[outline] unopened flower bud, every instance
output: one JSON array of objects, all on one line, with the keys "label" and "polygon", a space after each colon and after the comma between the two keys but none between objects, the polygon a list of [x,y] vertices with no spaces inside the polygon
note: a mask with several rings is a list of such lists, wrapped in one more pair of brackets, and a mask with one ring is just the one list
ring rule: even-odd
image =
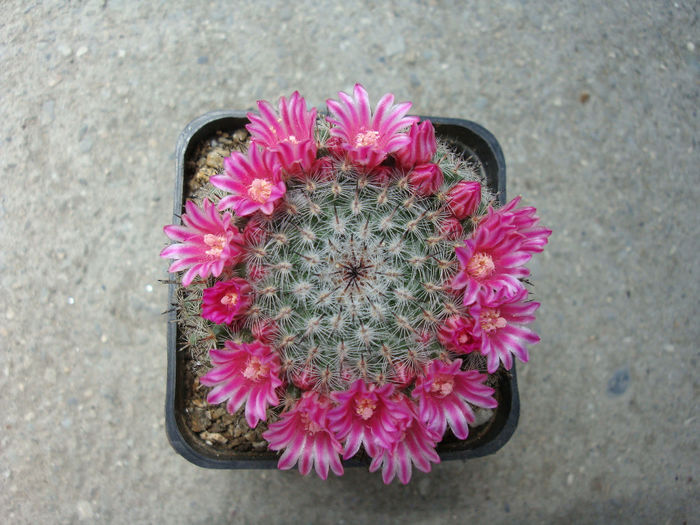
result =
[{"label": "unopened flower bud", "polygon": [[410,186],[414,193],[423,196],[427,196],[435,194],[443,183],[443,174],[439,167],[435,164],[431,163],[417,165],[408,175],[408,181]]},{"label": "unopened flower bud", "polygon": [[450,209],[457,219],[462,220],[466,218],[475,212],[481,200],[481,186],[479,182],[473,181],[461,181],[451,188],[447,194],[447,203]]},{"label": "unopened flower bud", "polygon": [[464,233],[463,228],[460,221],[456,217],[452,216],[444,219],[440,224],[440,235],[449,240],[456,240],[460,238]]}]

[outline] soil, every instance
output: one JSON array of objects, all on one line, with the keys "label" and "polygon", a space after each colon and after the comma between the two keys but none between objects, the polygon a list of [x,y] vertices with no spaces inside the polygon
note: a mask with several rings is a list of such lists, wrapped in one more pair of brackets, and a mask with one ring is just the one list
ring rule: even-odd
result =
[{"label": "soil", "polygon": [[[185,357],[185,381],[184,404],[185,420],[189,429],[208,445],[221,450],[233,450],[237,452],[262,451],[267,450],[267,442],[262,438],[262,434],[267,428],[266,422],[260,422],[254,430],[246,424],[243,408],[232,415],[227,412],[224,404],[213,406],[207,403],[206,398],[210,389],[199,383],[199,378],[205,371],[200,360],[207,356],[191,356],[188,351]],[[209,181],[209,177],[223,172],[223,160],[234,151],[244,152],[248,148],[249,136],[244,128],[231,133],[220,130],[212,137],[202,142],[196,147],[192,156],[186,163],[185,174],[188,191],[188,198]]]},{"label": "soil", "polygon": [[[267,424],[261,421],[254,430],[246,424],[243,407],[233,415],[227,412],[224,404],[214,406],[207,403],[206,398],[210,388],[200,384],[199,378],[209,367],[206,356],[193,356],[188,350],[182,350],[185,345],[180,344],[178,348],[184,352],[184,383],[183,402],[185,423],[191,432],[202,441],[201,445],[205,445],[220,453],[253,453],[257,455],[267,452],[267,443],[261,436],[267,429]],[[197,145],[191,158],[186,161],[185,170],[185,178],[188,190],[187,198],[208,181],[211,176],[223,172],[223,160],[233,151],[245,151],[248,146],[249,136],[245,129],[240,129],[232,133],[221,131]],[[442,450],[459,450],[470,448],[468,443],[479,440],[489,430],[495,419],[495,411],[475,407],[476,423],[470,430],[469,438],[465,441],[459,440],[448,430],[438,447],[438,453]],[[500,405],[501,395],[499,385],[509,380],[509,372],[501,370],[488,378],[487,384],[496,389],[495,396]],[[485,358],[477,354],[471,354],[465,357],[468,368],[477,368],[485,372]],[[277,415],[270,410],[267,417],[270,422],[277,420]]]},{"label": "soil", "polygon": [[266,422],[260,422],[255,429],[250,429],[246,422],[243,409],[232,415],[227,412],[224,404],[218,405],[211,405],[207,403],[206,398],[210,388],[204,386],[199,383],[198,373],[192,359],[185,358],[185,406],[186,422],[191,431],[196,434],[208,445],[224,450],[235,450],[236,452],[263,451],[267,449],[267,442],[262,438],[262,434],[267,428]]},{"label": "soil", "polygon": [[210,177],[223,172],[223,160],[230,155],[232,151],[244,152],[248,149],[249,135],[245,129],[240,129],[232,133],[224,131],[217,131],[215,136],[203,141],[196,147],[192,157],[186,161],[185,174],[189,192],[188,197],[203,185],[207,183]]}]

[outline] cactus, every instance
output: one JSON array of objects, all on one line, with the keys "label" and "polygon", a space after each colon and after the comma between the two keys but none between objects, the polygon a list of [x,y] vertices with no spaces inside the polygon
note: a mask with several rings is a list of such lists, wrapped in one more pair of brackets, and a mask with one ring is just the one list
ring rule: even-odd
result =
[{"label": "cactus", "polygon": [[273,421],[264,435],[273,450],[285,450],[278,466],[289,469],[297,460],[304,475],[314,462],[319,476],[343,473],[338,454],[347,460],[363,446],[388,484],[395,475],[406,484],[413,465],[426,472],[438,458],[434,449],[449,425],[455,435],[464,440],[476,418],[474,410],[495,408],[491,375],[501,366],[511,368],[513,355],[527,362],[527,345],[540,339],[526,327],[539,304],[527,300],[525,261],[545,246],[551,231],[539,226],[534,208],[517,208],[519,197],[498,210],[480,166],[466,159],[456,146],[436,138],[432,124],[405,115],[411,104],[393,104],[393,96],[385,94],[372,114],[365,89],[356,84],[353,97],[340,92],[340,101],[326,101],[331,114],[318,116],[297,93],[280,100],[278,110],[264,100],[258,103],[260,114],[249,113],[251,139],[247,153],[233,152],[223,163],[223,172],[203,182],[188,202],[182,225],[166,226],[165,233],[175,241],[160,254],[175,259],[169,271],[181,273],[176,306],[184,344],[200,367],[210,357],[214,367],[199,378],[202,385],[213,387],[207,399],[213,403],[225,402],[231,414],[245,405],[247,423],[254,427],[273,409]]},{"label": "cactus", "polygon": [[[445,203],[445,192],[457,182],[465,180],[481,183],[481,201],[476,215],[481,215],[496,199],[487,186],[479,164],[464,159],[456,147],[438,138],[435,159],[445,177],[439,192],[430,197],[417,197],[411,192],[404,170],[394,166],[387,182],[381,185],[338,158],[303,181],[293,179],[287,182],[287,203],[264,220],[261,228],[266,233],[249,246],[243,266],[225,273],[224,277],[242,276],[252,281],[256,297],[239,334],[201,318],[202,290],[214,284],[214,279],[194,281],[191,286],[178,288],[177,307],[179,321],[196,362],[204,362],[214,340],[219,347],[226,338],[250,339],[254,325],[270,318],[280,327],[272,343],[281,350],[283,367],[291,379],[303,373],[315,382],[314,387],[326,391],[340,389],[352,379],[363,377],[376,382],[389,381],[408,371],[414,373],[443,350],[434,336],[437,324],[465,309],[445,285],[456,271],[454,248],[471,233],[472,221],[464,221],[465,231],[458,239],[448,239],[440,233],[440,223],[450,215]],[[199,204],[206,199],[217,204],[226,193],[207,182],[191,198]],[[327,138],[325,118],[318,117],[318,141]],[[234,217],[239,226],[246,222],[242,217]]]},{"label": "cactus", "polygon": [[[245,259],[248,278],[253,282],[256,298],[247,318],[248,328],[263,319],[272,319],[280,327],[273,344],[281,350],[283,367],[293,379],[304,372],[315,379],[314,388],[324,391],[341,389],[351,381],[360,377],[377,382],[391,381],[405,366],[414,373],[442,351],[434,335],[438,323],[462,310],[458,300],[445,286],[456,270],[455,240],[447,240],[439,231],[440,222],[448,216],[441,195],[431,198],[418,198],[410,190],[403,172],[396,170],[387,184],[379,184],[336,159],[328,168],[304,181],[289,181],[287,188],[287,205],[279,209],[264,223],[265,237],[249,249]],[[478,180],[477,172],[465,163],[448,163],[455,155],[443,144],[445,161],[440,168],[456,177]],[[483,191],[484,206],[491,196]]]}]

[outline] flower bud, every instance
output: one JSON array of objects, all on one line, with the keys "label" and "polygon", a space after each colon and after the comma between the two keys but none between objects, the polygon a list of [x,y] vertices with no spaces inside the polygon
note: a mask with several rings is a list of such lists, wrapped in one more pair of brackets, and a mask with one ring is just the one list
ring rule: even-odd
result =
[{"label": "flower bud", "polygon": [[451,188],[447,194],[447,203],[450,209],[457,219],[462,220],[466,218],[475,212],[481,200],[481,186],[479,182],[473,181],[461,181]]},{"label": "flower bud", "polygon": [[302,390],[311,390],[316,383],[316,377],[313,371],[308,367],[304,367],[304,368],[292,374],[291,380],[293,384]]},{"label": "flower bud", "polygon": [[266,344],[271,344],[274,340],[277,334],[278,330],[277,326],[274,320],[270,319],[264,319],[254,324],[251,329],[251,332],[254,338]]},{"label": "flower bud", "polygon": [[457,240],[463,235],[464,231],[460,221],[454,216],[451,216],[446,218],[441,222],[439,227],[440,235],[449,240]]},{"label": "flower bud", "polygon": [[396,384],[398,388],[405,388],[411,385],[415,379],[416,375],[410,366],[405,363],[393,363],[394,374],[392,378],[392,383]]},{"label": "flower bud", "polygon": [[428,163],[430,161],[437,150],[437,146],[434,127],[431,122],[426,120],[418,124],[413,124],[409,130],[408,135],[411,140],[408,144],[394,153],[396,159],[398,164],[405,169],[409,169],[415,166]]},{"label": "flower bud", "polygon": [[264,223],[259,218],[254,216],[248,221],[243,230],[243,236],[247,246],[255,246],[261,244],[266,240],[267,234]]},{"label": "flower bud", "polygon": [[427,196],[435,194],[442,184],[444,179],[441,171],[437,164],[429,163],[416,166],[408,175],[408,181],[411,188],[416,195]]}]

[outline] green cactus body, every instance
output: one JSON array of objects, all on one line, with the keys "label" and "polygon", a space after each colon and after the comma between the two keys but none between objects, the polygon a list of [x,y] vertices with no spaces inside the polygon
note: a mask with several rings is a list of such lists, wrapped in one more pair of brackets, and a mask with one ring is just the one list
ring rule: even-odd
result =
[{"label": "green cactus body", "polygon": [[[470,220],[463,221],[464,233],[460,239],[450,241],[440,234],[439,224],[447,215],[444,191],[460,179],[482,182],[481,215],[493,199],[482,179],[479,167],[465,161],[453,146],[439,140],[434,159],[444,174],[443,190],[430,197],[421,197],[410,191],[404,172],[394,168],[383,184],[336,159],[305,180],[288,179],[286,202],[261,224],[266,236],[249,246],[244,263],[230,272],[251,281],[256,296],[239,331],[222,328],[202,319],[194,306],[201,300],[201,291],[209,282],[195,283],[180,293],[180,321],[191,335],[187,342],[197,360],[205,360],[206,350],[228,338],[248,340],[256,323],[273,321],[277,328],[272,344],[280,351],[282,366],[290,379],[304,373],[318,391],[332,391],[344,388],[359,376],[373,382],[399,381],[401,372],[417,372],[421,366],[444,351],[434,335],[439,324],[449,316],[465,311],[457,296],[450,291],[450,277],[458,270],[454,247],[472,231]],[[223,194],[208,183],[195,194],[195,200],[209,199],[216,203]]]}]

